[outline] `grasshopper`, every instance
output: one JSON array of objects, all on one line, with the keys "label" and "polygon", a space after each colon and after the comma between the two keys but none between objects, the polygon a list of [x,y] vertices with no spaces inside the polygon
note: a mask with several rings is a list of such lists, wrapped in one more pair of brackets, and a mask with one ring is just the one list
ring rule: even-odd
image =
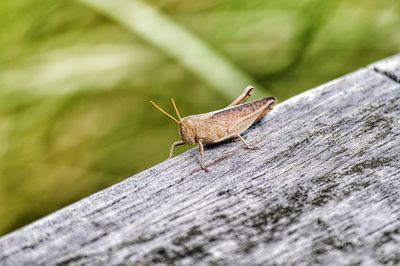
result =
[{"label": "grasshopper", "polygon": [[247,149],[255,149],[249,145],[241,135],[246,130],[253,124],[262,118],[271,110],[277,101],[275,97],[267,97],[253,101],[248,103],[244,103],[253,93],[254,88],[251,86],[247,86],[241,95],[225,108],[215,111],[203,114],[193,115],[181,118],[179,112],[173,99],[171,101],[178,119],[169,114],[152,101],[150,101],[156,108],[176,122],[179,126],[180,140],[173,143],[170,150],[169,158],[173,156],[174,147],[185,144],[198,144],[200,153],[200,166],[204,171],[209,172],[204,163],[204,144],[212,144],[221,142],[230,139],[237,138],[241,140]]}]

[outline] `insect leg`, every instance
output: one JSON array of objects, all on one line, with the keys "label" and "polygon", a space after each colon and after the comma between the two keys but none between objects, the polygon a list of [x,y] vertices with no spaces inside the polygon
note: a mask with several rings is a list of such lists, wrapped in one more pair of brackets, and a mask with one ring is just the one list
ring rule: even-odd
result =
[{"label": "insect leg", "polygon": [[264,110],[259,116],[256,121],[259,121],[260,120],[269,113],[272,109],[273,108],[268,108]]},{"label": "insect leg", "polygon": [[229,107],[241,104],[245,102],[253,93],[254,88],[251,86],[247,86],[241,95],[236,99],[229,105],[226,107]]},{"label": "insect leg", "polygon": [[171,147],[170,152],[168,159],[172,158],[173,154],[174,147],[177,146],[185,144],[183,141],[177,141],[173,143]]},{"label": "insect leg", "polygon": [[200,153],[200,163],[201,167],[204,171],[208,172],[208,170],[204,165],[204,147],[202,142],[200,141],[198,141],[199,145]]},{"label": "insect leg", "polygon": [[256,149],[254,147],[249,145],[250,144],[247,144],[243,137],[239,134],[237,135],[239,139],[240,138],[241,141],[245,144],[248,149]]}]

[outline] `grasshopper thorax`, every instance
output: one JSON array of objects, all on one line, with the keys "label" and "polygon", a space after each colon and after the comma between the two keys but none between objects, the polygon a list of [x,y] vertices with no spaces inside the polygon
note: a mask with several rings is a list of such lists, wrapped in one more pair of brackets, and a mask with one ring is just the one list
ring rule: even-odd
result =
[{"label": "grasshopper thorax", "polygon": [[196,139],[196,128],[194,122],[188,117],[186,118],[182,118],[179,122],[179,131],[182,141],[188,144],[193,144],[197,142]]}]

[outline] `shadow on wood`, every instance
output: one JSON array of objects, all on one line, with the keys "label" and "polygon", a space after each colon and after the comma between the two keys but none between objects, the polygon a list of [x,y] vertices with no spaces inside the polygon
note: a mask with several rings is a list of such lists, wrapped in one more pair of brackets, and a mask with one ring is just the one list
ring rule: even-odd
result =
[{"label": "shadow on wood", "polygon": [[241,143],[233,142],[209,148],[205,154],[205,160],[210,172],[199,171],[198,150],[192,150],[136,175],[116,185],[80,201],[0,239],[0,265],[152,265],[156,264],[199,265],[209,264],[214,265],[394,265],[400,261],[400,56],[394,56],[297,96],[277,106],[273,112],[243,135],[250,144],[259,147],[256,151],[243,149]]}]

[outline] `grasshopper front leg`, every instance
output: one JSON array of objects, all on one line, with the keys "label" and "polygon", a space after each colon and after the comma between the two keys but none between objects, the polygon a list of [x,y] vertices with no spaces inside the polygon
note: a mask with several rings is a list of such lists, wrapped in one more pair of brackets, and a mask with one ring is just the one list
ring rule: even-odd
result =
[{"label": "grasshopper front leg", "polygon": [[183,141],[177,141],[173,143],[171,147],[170,152],[168,159],[172,158],[173,154],[174,147],[177,146],[185,144]]},{"label": "grasshopper front leg", "polygon": [[204,162],[204,147],[202,142],[200,141],[198,141],[200,152],[200,161],[201,169],[202,169],[206,172],[208,172],[208,169],[205,167]]}]

